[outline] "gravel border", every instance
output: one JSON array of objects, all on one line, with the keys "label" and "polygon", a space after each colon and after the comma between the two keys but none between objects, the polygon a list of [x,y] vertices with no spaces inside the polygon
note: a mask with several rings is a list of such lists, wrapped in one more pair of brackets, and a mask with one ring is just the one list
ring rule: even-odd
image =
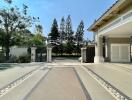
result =
[{"label": "gravel border", "polygon": [[39,71],[37,70],[41,68],[45,66],[41,66],[37,68],[36,68],[33,70],[29,72],[17,79],[8,84],[2,88],[0,90],[0,98],[6,94],[14,88],[21,84],[22,83],[27,79],[29,78],[37,72]]},{"label": "gravel border", "polygon": [[83,69],[94,79],[107,91],[117,100],[132,100],[132,99],[122,92],[112,85],[107,81],[105,80],[93,71],[89,68],[85,66],[82,66]]}]

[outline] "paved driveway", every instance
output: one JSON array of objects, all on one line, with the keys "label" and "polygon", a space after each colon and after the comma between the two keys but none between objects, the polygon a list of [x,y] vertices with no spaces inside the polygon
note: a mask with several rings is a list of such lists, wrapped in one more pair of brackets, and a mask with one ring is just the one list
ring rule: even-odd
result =
[{"label": "paved driveway", "polygon": [[31,92],[26,98],[26,100],[44,100],[46,98],[48,100],[88,100],[89,98],[87,99],[85,95],[85,93],[84,93],[79,81],[78,80],[73,69],[74,68],[53,68],[49,73],[49,74],[45,79],[41,80],[41,82],[37,87],[32,90],[32,94]]},{"label": "paved driveway", "polygon": [[[46,63],[48,64],[43,63],[39,63],[33,64],[37,69],[34,70],[34,67],[32,70],[34,71],[29,71],[23,70],[25,73],[20,76],[22,76],[26,73],[30,73],[25,76],[27,77],[22,77],[23,80],[21,80],[17,81],[14,85],[10,85],[10,87],[7,85],[11,83],[7,81],[6,82],[5,86],[8,86],[8,89],[1,92],[0,93],[0,100],[114,100],[125,97],[123,98],[131,99],[132,97],[132,89],[131,87],[132,81],[130,80],[132,76],[131,71],[132,73],[132,65],[124,64],[82,64],[76,61],[75,63],[73,59],[72,62],[67,61],[69,62],[65,61],[58,61],[51,63]],[[15,74],[19,73],[14,71],[9,77],[13,75],[15,81],[18,77],[14,76]],[[5,72],[0,72],[1,75],[9,72],[3,71]],[[4,79],[0,81],[2,81],[4,84],[5,80]],[[112,92],[115,88],[116,90],[117,91],[113,92]],[[25,69],[27,68],[26,66]]]}]

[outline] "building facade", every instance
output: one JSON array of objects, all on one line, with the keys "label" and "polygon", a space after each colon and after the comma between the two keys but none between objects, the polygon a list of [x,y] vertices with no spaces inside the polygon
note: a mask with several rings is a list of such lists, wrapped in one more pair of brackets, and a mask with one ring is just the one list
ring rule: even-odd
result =
[{"label": "building facade", "polygon": [[94,62],[96,63],[100,63],[105,61],[112,62],[131,62],[132,54],[132,17],[132,0],[117,0],[116,3],[111,6],[103,15],[90,26],[88,30],[94,32],[95,38],[95,53]]}]

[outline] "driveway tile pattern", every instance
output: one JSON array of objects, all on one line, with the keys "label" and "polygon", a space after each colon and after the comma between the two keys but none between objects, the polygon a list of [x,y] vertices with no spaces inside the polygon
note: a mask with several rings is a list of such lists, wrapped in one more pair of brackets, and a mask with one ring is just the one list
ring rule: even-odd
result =
[{"label": "driveway tile pattern", "polygon": [[18,64],[18,66],[6,70],[0,71],[0,88],[4,86],[14,80],[31,71],[32,70],[41,66],[44,68],[42,69],[41,69],[35,74],[33,76],[26,80],[21,84],[10,91],[7,94],[0,98],[0,100],[115,100],[115,98],[109,93],[94,79],[80,66],[85,66],[89,68],[112,85],[118,89],[126,95],[132,98],[132,86],[131,88],[132,80],[131,82],[132,74],[132,65],[130,64],[101,64],[82,64],[78,62],[74,62],[73,60],[69,61],[64,59],[61,60],[63,61],[56,61],[52,63],[46,63],[48,64],[43,63],[25,64]]},{"label": "driveway tile pattern", "polygon": [[129,73],[131,72],[128,72],[120,67],[116,65],[110,64],[101,64],[97,65],[87,66],[89,68],[97,74],[107,81],[119,90],[129,97],[132,98],[132,89],[131,84],[132,86],[132,79],[131,81],[132,75],[132,74]]},{"label": "driveway tile pattern", "polygon": [[42,81],[36,88],[29,96],[27,99],[28,100],[87,100],[85,95],[79,82],[75,74],[75,73],[72,68],[53,68],[51,71],[43,81],[42,79]]}]

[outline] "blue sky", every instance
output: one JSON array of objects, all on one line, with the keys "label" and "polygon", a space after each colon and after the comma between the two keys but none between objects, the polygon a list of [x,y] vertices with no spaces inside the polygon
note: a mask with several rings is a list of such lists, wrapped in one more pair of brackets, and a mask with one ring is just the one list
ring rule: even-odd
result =
[{"label": "blue sky", "polygon": [[[88,32],[87,29],[93,22],[95,19],[99,18],[101,14],[105,12],[116,0],[14,0],[13,4],[18,6],[21,7],[23,3],[29,6],[29,14],[36,17],[40,17],[40,24],[42,24],[44,29],[44,35],[47,36],[47,35],[50,31],[53,19],[56,18],[59,24],[62,17],[64,16],[65,18],[66,19],[68,15],[71,15],[73,28],[73,31],[76,32],[76,29],[81,20],[83,20],[85,25],[85,31],[84,38],[87,39],[87,38],[91,39],[93,38],[92,33],[93,32]],[[0,7],[4,6],[2,0],[0,0]]]}]

